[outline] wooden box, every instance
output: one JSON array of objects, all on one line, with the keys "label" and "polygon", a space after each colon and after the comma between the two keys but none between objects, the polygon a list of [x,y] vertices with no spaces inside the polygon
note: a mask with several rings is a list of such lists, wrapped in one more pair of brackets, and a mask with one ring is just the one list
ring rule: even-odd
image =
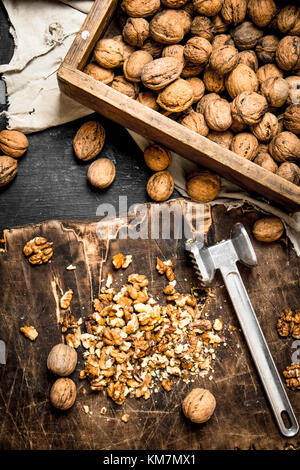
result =
[{"label": "wooden box", "polygon": [[161,143],[189,159],[214,171],[251,192],[258,193],[264,197],[280,204],[288,211],[300,210],[300,187],[293,184],[230,151],[223,148],[204,137],[199,135],[157,112],[152,110],[107,86],[82,72],[83,68],[89,62],[91,54],[96,43],[104,34],[114,15],[119,0],[96,0],[58,72],[58,78],[60,87],[63,92],[77,101],[125,127],[133,130],[147,138]]}]

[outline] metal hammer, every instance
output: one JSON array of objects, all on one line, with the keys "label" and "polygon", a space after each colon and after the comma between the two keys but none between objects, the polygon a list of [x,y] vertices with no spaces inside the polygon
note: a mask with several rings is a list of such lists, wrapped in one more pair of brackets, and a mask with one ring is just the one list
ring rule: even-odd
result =
[{"label": "metal hammer", "polygon": [[[240,222],[233,226],[230,239],[209,247],[204,247],[198,242],[186,241],[186,249],[190,254],[200,280],[203,285],[207,285],[213,280],[216,270],[220,270],[249,348],[272,408],[281,433],[287,437],[295,436],[299,430],[299,426],[288,398],[284,387],[260,326],[236,264],[238,260],[249,267],[257,265],[256,255],[249,237],[245,228]],[[290,425],[286,425],[283,419],[284,414]]]}]

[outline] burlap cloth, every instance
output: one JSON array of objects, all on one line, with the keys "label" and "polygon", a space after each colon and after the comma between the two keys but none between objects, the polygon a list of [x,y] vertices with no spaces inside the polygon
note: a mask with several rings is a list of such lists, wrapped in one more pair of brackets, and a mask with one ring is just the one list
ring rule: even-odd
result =
[{"label": "burlap cloth", "polygon": [[[47,0],[2,0],[6,9],[11,23],[11,33],[14,39],[15,45],[14,55],[10,63],[0,66],[0,72],[6,84],[8,100],[8,111],[5,112],[8,119],[8,127],[28,133],[35,132],[80,118],[93,112],[60,93],[57,83],[56,72],[67,52],[77,32],[80,28],[93,2],[89,1]],[[223,179],[219,198],[211,204],[225,204],[228,210],[242,205],[247,202],[267,214],[272,214],[281,218],[285,225],[289,237],[294,246],[298,256],[300,256],[300,212],[293,214],[289,214],[274,207],[262,199],[251,197],[247,192]],[[195,164],[174,153],[170,170],[175,180],[175,187],[183,196],[187,197],[185,189],[185,173],[194,168]],[[143,150],[149,141],[133,132],[129,131],[139,147]]]}]

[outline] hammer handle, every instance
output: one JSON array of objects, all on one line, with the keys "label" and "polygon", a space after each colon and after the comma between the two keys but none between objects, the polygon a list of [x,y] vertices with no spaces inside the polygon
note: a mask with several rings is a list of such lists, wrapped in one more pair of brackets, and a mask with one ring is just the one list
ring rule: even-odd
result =
[{"label": "hammer handle", "polygon": [[[277,369],[274,362],[252,305],[237,267],[231,268],[221,268],[221,272],[242,329],[255,364],[274,413],[277,422],[281,432],[284,436],[289,437],[295,436],[299,430],[299,426]],[[285,423],[283,419],[284,414],[289,423]]]}]

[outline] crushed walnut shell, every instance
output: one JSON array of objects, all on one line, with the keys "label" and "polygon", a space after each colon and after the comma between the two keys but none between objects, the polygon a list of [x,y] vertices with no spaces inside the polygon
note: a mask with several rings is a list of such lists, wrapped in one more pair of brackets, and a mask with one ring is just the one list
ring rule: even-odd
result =
[{"label": "crushed walnut shell", "polygon": [[300,390],[300,363],[292,363],[291,365],[286,367],[286,368],[283,372],[283,374],[286,380],[286,385],[292,390]]},{"label": "crushed walnut shell", "polygon": [[35,237],[35,238],[27,242],[23,249],[23,252],[26,257],[28,257],[28,261],[33,265],[40,265],[48,262],[52,258],[53,254],[52,242],[48,242],[46,238],[42,237]]},{"label": "crushed walnut shell", "polygon": [[65,310],[69,308],[72,300],[73,295],[73,291],[74,290],[70,289],[68,291],[64,293],[60,300],[60,305],[61,309],[65,309]]},{"label": "crushed walnut shell", "polygon": [[[160,382],[165,391],[171,390],[173,383],[172,377],[181,377],[187,384],[193,375],[205,375],[212,370],[212,362],[215,358],[215,348],[225,340],[214,331],[211,320],[200,318],[204,302],[200,295],[181,294],[172,289],[172,295],[168,295],[166,305],[160,305],[150,294],[147,289],[149,282],[145,275],[135,273],[128,276],[128,284],[124,285],[118,292],[111,288],[102,288],[99,297],[94,300],[94,310],[85,323],[87,333],[82,334],[80,338],[84,350],[85,368],[80,373],[80,378],[89,380],[91,390],[98,391],[106,389],[109,397],[119,405],[123,404],[127,396],[148,399],[153,391],[157,390],[156,384]],[[174,270],[173,262],[167,262],[167,266]],[[208,291],[202,291],[202,297],[208,295]]]},{"label": "crushed walnut shell", "polygon": [[296,339],[300,339],[300,310],[295,310],[295,314],[289,307],[281,312],[277,324],[277,329],[279,336],[286,337],[290,336]]},{"label": "crushed walnut shell", "polygon": [[37,330],[32,326],[25,326],[20,328],[20,332],[22,332],[26,337],[32,341],[35,341],[36,337],[37,339],[38,334]]}]

